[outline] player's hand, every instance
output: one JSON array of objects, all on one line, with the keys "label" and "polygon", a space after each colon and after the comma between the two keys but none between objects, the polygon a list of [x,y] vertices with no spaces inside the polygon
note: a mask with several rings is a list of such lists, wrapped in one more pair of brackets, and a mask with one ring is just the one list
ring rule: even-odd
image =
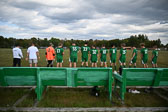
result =
[{"label": "player's hand", "polygon": [[26,61],[28,61],[28,58],[26,58]]},{"label": "player's hand", "polygon": [[38,58],[40,59],[40,55]]}]

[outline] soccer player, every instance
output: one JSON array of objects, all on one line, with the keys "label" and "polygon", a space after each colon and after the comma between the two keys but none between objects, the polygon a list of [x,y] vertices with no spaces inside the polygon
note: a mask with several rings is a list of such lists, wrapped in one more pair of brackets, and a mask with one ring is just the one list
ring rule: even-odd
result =
[{"label": "soccer player", "polygon": [[143,43],[140,44],[141,48],[141,55],[142,63],[144,68],[148,68],[147,62],[148,60],[148,50],[149,49],[145,48],[145,44]]},{"label": "soccer player", "polygon": [[152,66],[153,68],[157,68],[159,66],[157,64],[158,52],[156,44],[153,48],[154,48],[153,52],[152,53]]},{"label": "soccer player", "polygon": [[17,43],[16,45],[13,49],[13,67],[16,67],[17,64],[19,68],[21,65],[21,58],[23,58],[23,55],[19,45]]},{"label": "soccer player", "polygon": [[100,65],[102,68],[104,63],[104,67],[107,67],[106,58],[108,51],[105,47],[105,45],[103,45],[100,51],[101,65]]},{"label": "soccer player", "polygon": [[53,47],[53,44],[51,42],[48,48],[46,48],[46,52],[45,52],[47,63],[47,67],[50,67],[48,66],[53,67],[53,62],[55,58],[55,51]]},{"label": "soccer player", "polygon": [[37,57],[37,55],[40,60],[39,51],[37,47],[36,47],[34,43],[31,44],[33,45],[29,47],[27,51],[27,55],[26,60],[29,60],[29,65],[31,68],[33,63],[34,63],[36,68],[37,66],[38,61]]},{"label": "soccer player", "polygon": [[90,51],[90,57],[92,65],[92,67],[97,67],[98,55],[98,50],[94,47],[96,46],[92,45],[92,49]]},{"label": "soccer player", "polygon": [[72,42],[72,46],[70,46],[70,57],[69,61],[70,61],[69,67],[72,67],[72,62],[75,68],[76,67],[76,63],[78,59],[78,55],[79,47],[75,45],[77,44],[73,43]]},{"label": "soccer player", "polygon": [[64,50],[62,47],[63,45],[61,43],[57,46],[59,47],[55,49],[56,53],[57,63],[57,67],[62,67],[63,60]]},{"label": "soccer player", "polygon": [[126,55],[127,51],[125,47],[126,46],[124,42],[123,44],[121,44],[120,54],[119,58],[120,66],[119,71],[121,75],[122,73],[122,68],[126,66]]},{"label": "soccer player", "polygon": [[111,65],[109,66],[113,67],[114,64],[114,70],[116,70],[116,62],[117,52],[117,48],[116,50],[115,45],[112,45],[112,47],[109,51],[110,55],[110,63]]},{"label": "soccer player", "polygon": [[88,56],[90,49],[91,48],[87,46],[87,43],[85,43],[84,46],[81,47],[82,56],[82,60],[81,67],[83,67],[85,61],[86,67],[88,67]]},{"label": "soccer player", "polygon": [[129,64],[129,68],[131,68],[132,64],[134,64],[134,68],[136,68],[136,64],[137,56],[137,51],[136,47],[132,47],[133,51],[131,60]]}]

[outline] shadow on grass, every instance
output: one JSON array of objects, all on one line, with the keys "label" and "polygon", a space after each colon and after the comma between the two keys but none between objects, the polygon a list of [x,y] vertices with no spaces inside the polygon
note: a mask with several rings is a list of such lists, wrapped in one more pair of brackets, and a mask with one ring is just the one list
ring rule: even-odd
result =
[{"label": "shadow on grass", "polygon": [[12,106],[15,102],[25,94],[28,92],[28,89],[18,88],[0,88],[0,107],[8,107]]}]

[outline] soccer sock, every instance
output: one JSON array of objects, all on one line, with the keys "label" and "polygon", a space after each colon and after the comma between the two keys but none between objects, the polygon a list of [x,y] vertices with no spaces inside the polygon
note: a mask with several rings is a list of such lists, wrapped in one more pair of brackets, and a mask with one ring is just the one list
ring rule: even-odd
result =
[{"label": "soccer sock", "polygon": [[136,68],[136,66],[133,67]]},{"label": "soccer sock", "polygon": [[130,64],[129,67],[130,68],[131,68]]}]

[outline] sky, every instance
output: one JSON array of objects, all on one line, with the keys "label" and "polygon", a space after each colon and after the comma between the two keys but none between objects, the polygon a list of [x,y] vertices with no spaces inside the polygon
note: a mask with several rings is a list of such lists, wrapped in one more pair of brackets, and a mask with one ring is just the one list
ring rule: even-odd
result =
[{"label": "sky", "polygon": [[84,40],[93,39],[97,39],[101,40],[103,39],[107,40],[118,39],[122,39],[130,37],[131,35],[146,34],[149,38],[151,40],[161,39],[163,44],[168,44],[168,0],[0,0],[0,35],[5,37],[26,38],[36,37],[41,38],[45,38],[56,37],[60,39],[80,39]]}]

